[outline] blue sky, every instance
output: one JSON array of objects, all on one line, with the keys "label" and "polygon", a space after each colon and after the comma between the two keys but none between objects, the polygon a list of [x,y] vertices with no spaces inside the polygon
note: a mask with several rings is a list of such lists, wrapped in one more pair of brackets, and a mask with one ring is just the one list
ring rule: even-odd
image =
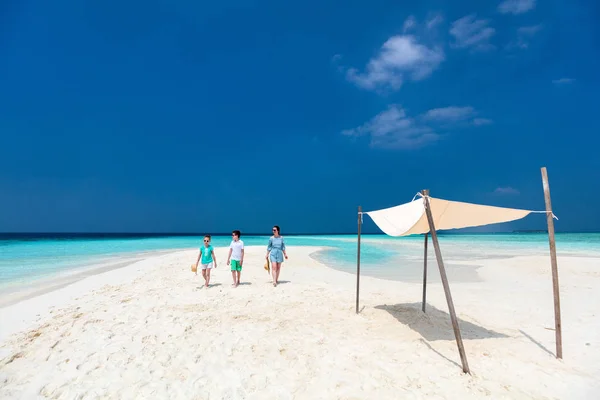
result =
[{"label": "blue sky", "polygon": [[[594,21],[600,14],[600,5],[593,1],[402,1],[398,0],[281,2],[243,0],[214,2],[150,0],[142,1],[11,0],[0,3],[0,231],[226,232],[232,229],[268,233],[272,224],[281,224],[283,232],[354,232],[358,204],[368,211],[410,201],[417,191],[428,187],[434,197],[537,210],[545,208],[539,167],[548,166],[558,230],[599,230],[600,216],[595,199],[600,196],[599,117],[600,27]],[[540,214],[493,230],[545,228]]]}]

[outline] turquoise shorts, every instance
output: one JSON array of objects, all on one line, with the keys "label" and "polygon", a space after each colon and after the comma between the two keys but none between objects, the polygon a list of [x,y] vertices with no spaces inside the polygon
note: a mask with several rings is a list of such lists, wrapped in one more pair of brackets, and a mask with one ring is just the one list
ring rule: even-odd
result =
[{"label": "turquoise shorts", "polygon": [[236,271],[240,272],[242,270],[242,266],[240,261],[236,260],[231,260],[230,263],[231,267],[231,271]]}]

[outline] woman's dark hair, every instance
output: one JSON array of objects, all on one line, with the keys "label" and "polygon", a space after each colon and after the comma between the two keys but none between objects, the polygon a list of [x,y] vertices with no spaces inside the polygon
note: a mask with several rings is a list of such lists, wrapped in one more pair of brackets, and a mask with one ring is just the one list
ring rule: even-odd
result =
[{"label": "woman's dark hair", "polygon": [[233,230],[232,233],[233,234],[237,236],[239,239],[241,236],[241,232],[238,230]]},{"label": "woman's dark hair", "polygon": [[208,235],[208,234],[203,237],[205,238],[209,238],[207,239],[211,240],[211,235]]},{"label": "woman's dark hair", "polygon": [[279,234],[281,233],[280,228],[278,225],[276,225],[272,228],[276,229],[278,234]]}]

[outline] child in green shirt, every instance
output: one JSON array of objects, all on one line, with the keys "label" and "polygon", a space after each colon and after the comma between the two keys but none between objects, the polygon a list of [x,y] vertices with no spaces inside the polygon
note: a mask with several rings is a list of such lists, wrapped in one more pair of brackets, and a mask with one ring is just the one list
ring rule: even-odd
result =
[{"label": "child in green shirt", "polygon": [[210,272],[213,267],[217,269],[217,263],[215,254],[214,249],[210,243],[211,241],[211,236],[207,234],[204,238],[204,246],[201,246],[197,261],[196,262],[196,271],[198,266],[201,261],[202,269],[202,275],[205,281],[205,287],[208,288],[210,280]]}]

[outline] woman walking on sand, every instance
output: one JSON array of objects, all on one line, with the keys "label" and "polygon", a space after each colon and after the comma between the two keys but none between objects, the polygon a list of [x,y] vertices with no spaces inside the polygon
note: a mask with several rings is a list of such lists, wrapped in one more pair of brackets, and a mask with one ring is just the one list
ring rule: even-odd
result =
[{"label": "woman walking on sand", "polygon": [[273,281],[273,287],[277,286],[279,279],[280,270],[284,259],[288,259],[285,244],[283,238],[280,234],[280,229],[277,225],[272,228],[273,236],[269,240],[267,251],[266,259],[271,261],[271,270]]}]

